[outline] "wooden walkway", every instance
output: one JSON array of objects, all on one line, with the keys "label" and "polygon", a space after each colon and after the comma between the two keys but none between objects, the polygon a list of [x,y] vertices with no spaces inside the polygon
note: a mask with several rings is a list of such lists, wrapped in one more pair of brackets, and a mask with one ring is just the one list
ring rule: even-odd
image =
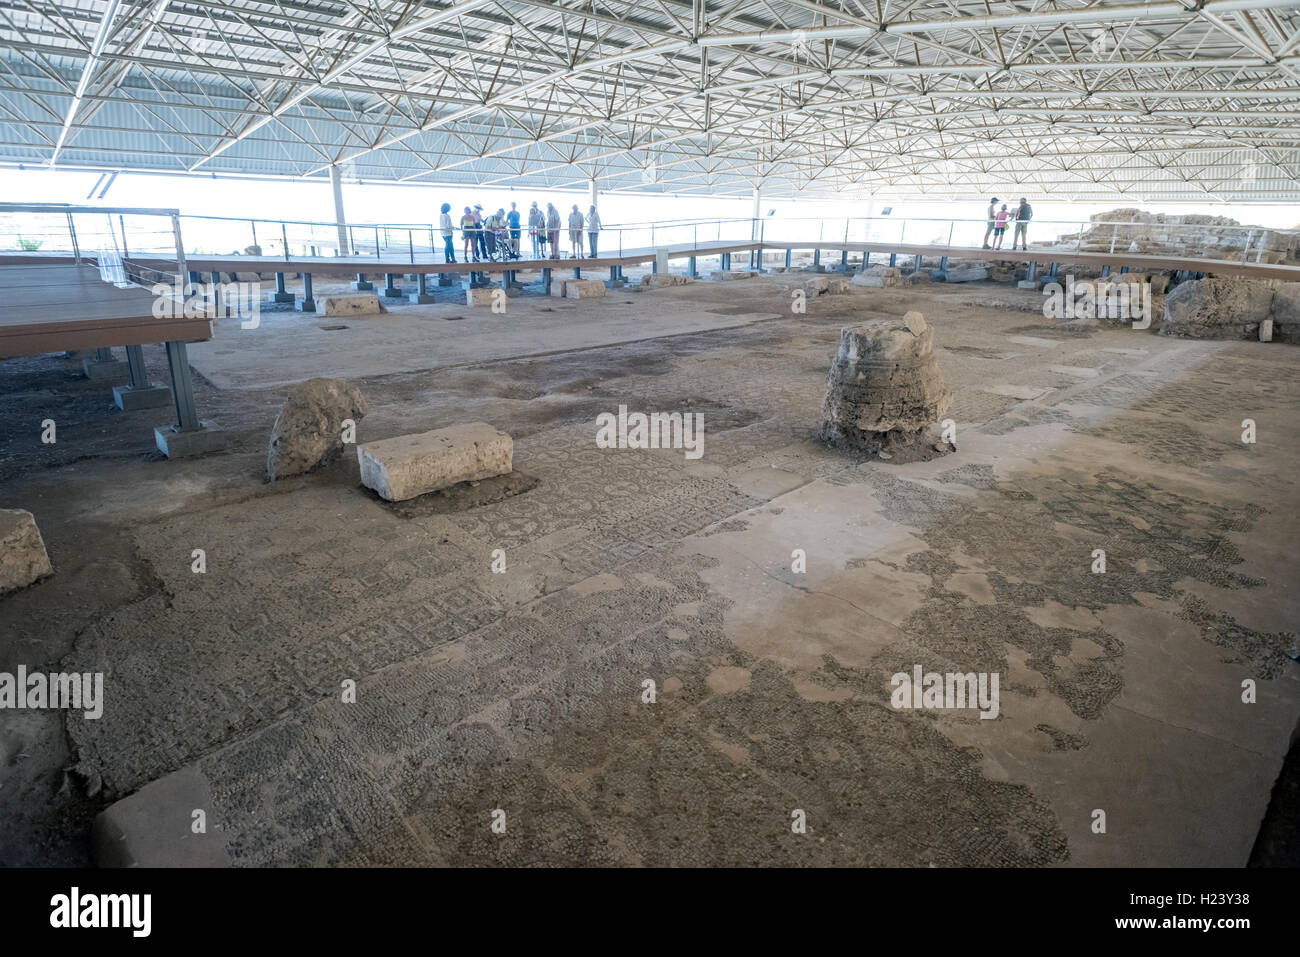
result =
[{"label": "wooden walkway", "polygon": [[136,287],[120,288],[101,279],[98,268],[83,262],[33,265],[0,265],[0,358],[47,353],[66,350],[82,350],[177,341],[190,342],[211,338],[210,319],[156,318],[153,314],[155,298],[147,288]]},{"label": "wooden walkway", "polygon": [[[914,256],[1013,263],[1072,264],[1139,270],[1184,271],[1222,276],[1300,281],[1300,266],[1122,251],[1111,253],[1074,251],[1067,246],[1032,248],[1028,251],[990,250],[974,247],[879,242],[731,241],[726,240],[637,248],[578,259],[522,259],[505,263],[444,263],[441,253],[397,254],[375,257],[256,257],[237,255],[197,256],[187,259],[187,268],[204,276],[213,272],[303,273],[323,276],[402,274],[415,273],[465,275],[470,273],[537,272],[544,268],[566,270],[600,270],[652,263],[662,251],[672,260],[742,254],[755,250],[774,252],[817,250],[824,253]],[[0,256],[0,264],[33,265],[70,260],[38,255]],[[134,257],[132,262],[161,271],[175,268],[175,259]]]}]

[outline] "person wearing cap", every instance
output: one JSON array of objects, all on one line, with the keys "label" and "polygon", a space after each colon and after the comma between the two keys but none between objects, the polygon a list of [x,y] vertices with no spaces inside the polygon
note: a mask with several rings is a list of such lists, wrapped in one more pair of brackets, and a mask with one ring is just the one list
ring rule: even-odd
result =
[{"label": "person wearing cap", "polygon": [[475,241],[476,259],[487,259],[488,257],[484,224],[483,207],[479,204],[475,204],[473,208],[475,235]]},{"label": "person wearing cap", "polygon": [[990,249],[990,238],[993,234],[996,224],[997,209],[996,205],[999,201],[997,197],[993,197],[988,208],[986,218],[987,221],[986,232],[983,242],[983,249]]},{"label": "person wearing cap", "polygon": [[528,222],[534,260],[542,257],[542,247],[545,243],[545,217],[539,208],[537,202],[533,200],[528,216]]}]

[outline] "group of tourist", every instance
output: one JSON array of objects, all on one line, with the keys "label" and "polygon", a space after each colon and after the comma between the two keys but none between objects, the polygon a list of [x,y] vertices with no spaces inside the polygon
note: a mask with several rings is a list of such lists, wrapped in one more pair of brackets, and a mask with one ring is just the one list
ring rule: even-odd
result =
[{"label": "group of tourist", "polygon": [[[987,211],[987,226],[983,244],[983,249],[1001,249],[1008,222],[1014,221],[1015,227],[1013,235],[1013,250],[1018,249],[1018,244],[1027,250],[1027,228],[1033,214],[1032,207],[1026,198],[1020,197],[1018,208],[1013,212],[1008,209],[1008,205],[1003,202],[999,209],[999,199],[993,196]],[[993,241],[990,246],[990,237]]]},{"label": "group of tourist", "polygon": [[[446,263],[456,263],[454,234],[458,227],[463,237],[462,262],[472,262],[519,259],[523,228],[522,215],[513,201],[508,212],[503,207],[484,217],[482,205],[466,206],[458,224],[453,222],[450,203],[443,203],[440,210],[440,231],[444,241]],[[528,213],[527,226],[534,259],[561,259],[560,240],[562,225],[561,215],[553,203],[547,203],[545,213],[534,200]],[[591,205],[586,215],[574,204],[568,217],[568,228],[570,243],[570,259],[598,256],[598,239],[602,224],[595,204]],[[588,251],[584,255],[584,235]]]}]

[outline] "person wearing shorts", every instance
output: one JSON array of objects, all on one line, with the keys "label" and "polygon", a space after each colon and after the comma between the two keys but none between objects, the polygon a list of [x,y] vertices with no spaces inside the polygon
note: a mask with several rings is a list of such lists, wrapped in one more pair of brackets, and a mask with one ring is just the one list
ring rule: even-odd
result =
[{"label": "person wearing shorts", "polygon": [[996,205],[999,200],[995,197],[991,199],[987,212],[987,222],[986,233],[983,242],[983,249],[990,249],[990,239],[996,226]]},{"label": "person wearing shorts", "polygon": [[478,261],[476,234],[476,220],[470,207],[465,207],[460,223],[463,239],[463,253],[464,261]]},{"label": "person wearing shorts", "polygon": [[1009,215],[1007,205],[1003,204],[1001,208],[996,214],[994,222],[994,240],[993,249],[1000,249],[1003,243]]}]

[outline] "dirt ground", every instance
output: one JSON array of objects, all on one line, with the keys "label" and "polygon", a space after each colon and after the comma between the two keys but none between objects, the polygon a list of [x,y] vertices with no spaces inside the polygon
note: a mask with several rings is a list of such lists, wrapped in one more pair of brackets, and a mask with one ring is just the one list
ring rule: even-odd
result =
[{"label": "dirt ground", "polygon": [[[87,864],[91,820],[100,809],[179,769],[197,770],[211,790],[209,814],[235,865],[1240,865],[1282,863],[1294,848],[1294,769],[1268,810],[1300,713],[1296,655],[1300,352],[1281,344],[1179,341],[1117,325],[1043,319],[1041,295],[991,283],[863,289],[790,306],[804,273],[558,301],[529,288],[499,316],[449,290],[432,307],[395,303],[380,318],[336,320],[269,308],[255,331],[222,319],[212,341],[190,347],[200,417],[225,437],[221,452],[169,462],[153,446],[168,409],[122,413],[71,357],[0,360],[0,505],[35,513],[56,574],[0,601],[0,669],[103,671],[107,702],[99,721],[54,711],[0,711],[0,865]],[[483,420],[513,435],[515,476],[394,506],[361,487],[354,458],[272,486],[263,475],[270,427],[293,382],[308,374],[346,377],[368,400],[358,442]],[[927,462],[893,463],[827,448],[817,440],[825,380],[843,325],[915,309],[932,322],[957,426],[956,452]],[[597,448],[596,416],[619,409],[703,413],[704,455]],[[892,708],[889,677],[912,669],[1001,675],[1000,714]],[[154,381],[167,382],[162,347],[144,348]],[[40,443],[45,418],[58,422],[58,443]],[[205,550],[206,574],[191,571],[193,549]],[[1255,420],[1257,441],[1242,442],[1243,419]],[[344,681],[356,681],[356,703],[340,700]],[[346,286],[317,283],[317,298]]]}]

